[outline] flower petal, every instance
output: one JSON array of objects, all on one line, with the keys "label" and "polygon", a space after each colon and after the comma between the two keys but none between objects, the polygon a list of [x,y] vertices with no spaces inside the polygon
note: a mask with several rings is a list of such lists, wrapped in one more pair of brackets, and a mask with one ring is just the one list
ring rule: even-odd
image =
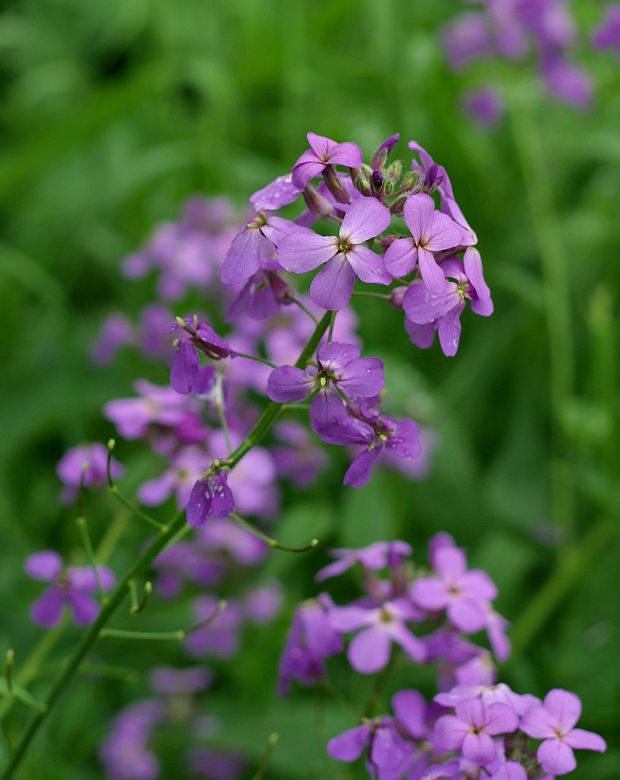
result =
[{"label": "flower petal", "polygon": [[417,248],[413,241],[409,238],[401,238],[393,241],[385,252],[384,259],[384,264],[386,269],[392,276],[397,277],[405,276],[412,271],[417,260]]},{"label": "flower petal", "polygon": [[313,379],[302,369],[292,366],[280,366],[272,371],[269,376],[267,386],[267,393],[269,398],[273,401],[280,403],[291,403],[303,401],[308,395],[312,387]]},{"label": "flower petal", "polygon": [[371,732],[369,725],[364,724],[360,726],[346,731],[331,740],[327,743],[327,751],[330,756],[338,761],[349,762],[356,761],[361,755],[364,749],[370,740]]},{"label": "flower petal", "polygon": [[30,555],[25,562],[25,571],[31,577],[38,580],[49,581],[53,581],[60,575],[63,565],[62,559],[59,554],[54,551],[43,551]]},{"label": "flower petal", "polygon": [[390,656],[391,642],[389,635],[384,629],[378,626],[374,626],[363,630],[354,638],[349,646],[347,656],[352,667],[361,674],[372,674],[382,669],[387,665]]},{"label": "flower petal", "polygon": [[58,623],[60,619],[64,602],[62,590],[58,586],[53,586],[45,590],[42,596],[33,603],[30,610],[30,618],[39,625],[45,628],[51,628]]},{"label": "flower petal", "polygon": [[371,284],[389,285],[392,280],[392,276],[385,270],[383,257],[377,254],[365,246],[357,245],[355,249],[346,253],[347,260],[358,278],[366,283]]},{"label": "flower petal", "polygon": [[330,260],[313,280],[310,289],[310,297],[317,305],[328,310],[338,310],[344,308],[350,300],[354,285],[356,276],[345,256],[340,254]]},{"label": "flower petal", "polygon": [[435,211],[435,204],[431,196],[420,193],[411,196],[405,201],[403,216],[406,223],[413,237],[418,244],[423,240],[430,240],[432,219]]},{"label": "flower petal", "polygon": [[221,282],[226,285],[237,285],[242,283],[252,276],[260,267],[261,253],[263,237],[258,229],[246,227],[233,240],[221,268]]},{"label": "flower petal", "polygon": [[490,290],[484,278],[482,263],[479,251],[473,247],[468,247],[465,252],[463,259],[465,272],[470,282],[474,288],[478,297],[483,300],[490,298]]},{"label": "flower petal", "polygon": [[344,218],[340,230],[340,237],[347,240],[356,245],[375,237],[387,229],[391,222],[391,215],[389,210],[379,201],[375,198],[369,197],[361,197],[350,205]]},{"label": "flower petal", "polygon": [[437,294],[441,294],[444,290],[446,283],[445,277],[441,268],[437,263],[433,254],[429,249],[421,247],[418,250],[418,264],[424,284],[431,293]]},{"label": "flower petal", "polygon": [[439,339],[442,351],[448,357],[452,357],[457,354],[462,328],[460,318],[463,308],[462,304],[439,319],[438,328]]},{"label": "flower petal", "polygon": [[563,775],[572,772],[576,767],[576,760],[573,751],[569,745],[565,743],[562,739],[555,737],[542,742],[537,751],[537,758],[544,770],[552,775]]},{"label": "flower petal", "polygon": [[320,235],[308,228],[298,227],[289,233],[279,242],[277,256],[279,262],[286,270],[296,273],[304,273],[311,270],[328,261],[337,252],[334,243],[334,238]]},{"label": "flower petal", "polygon": [[607,748],[605,740],[597,734],[583,729],[574,728],[564,737],[564,741],[572,748],[577,749],[586,749],[600,752],[604,752]]},{"label": "flower petal", "polygon": [[359,146],[351,142],[343,142],[336,145],[329,153],[329,160],[331,164],[337,164],[355,168],[361,166],[363,159],[362,152]]}]

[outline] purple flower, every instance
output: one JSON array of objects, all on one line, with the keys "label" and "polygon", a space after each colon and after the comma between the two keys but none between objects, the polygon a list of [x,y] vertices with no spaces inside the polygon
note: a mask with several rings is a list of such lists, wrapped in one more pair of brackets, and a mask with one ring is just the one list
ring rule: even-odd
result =
[{"label": "purple flower", "polygon": [[208,655],[223,659],[232,657],[238,652],[240,641],[240,631],[243,618],[242,609],[233,601],[228,601],[224,609],[218,612],[219,602],[214,596],[206,595],[196,598],[193,604],[194,617],[197,622],[209,620],[207,625],[189,634],[185,640],[185,646],[190,655],[197,657]]},{"label": "purple flower", "polygon": [[563,775],[571,772],[577,767],[573,749],[584,749],[602,752],[606,751],[606,743],[598,734],[574,727],[581,715],[581,702],[575,694],[561,689],[554,689],[547,694],[542,705],[536,705],[527,710],[523,718],[520,728],[530,737],[543,740],[537,751],[537,758],[544,770],[552,775]]},{"label": "purple flower", "polygon": [[304,488],[312,484],[329,461],[323,448],[317,446],[306,427],[293,421],[286,421],[278,424],[275,428],[275,434],[279,443],[274,446],[272,452],[278,476],[289,478],[297,487]]},{"label": "purple flower", "polygon": [[360,350],[356,345],[333,341],[320,347],[317,354],[318,369],[302,369],[292,366],[282,366],[273,370],[269,377],[267,389],[269,398],[274,401],[282,403],[290,403],[302,401],[312,392],[320,391],[312,403],[313,414],[320,426],[320,419],[325,416],[325,402],[324,395],[338,393],[353,398],[371,398],[379,394],[384,386],[383,362],[376,358],[362,358]]},{"label": "purple flower", "polygon": [[154,667],[150,673],[151,688],[158,694],[167,695],[191,694],[202,691],[208,688],[212,681],[213,675],[204,667],[192,667],[184,669],[177,669],[170,667]]},{"label": "purple flower", "polygon": [[420,619],[420,613],[407,599],[394,599],[376,607],[364,607],[356,605],[331,608],[329,613],[331,626],[342,634],[362,629],[353,639],[348,648],[347,656],[352,667],[361,674],[372,674],[384,668],[389,661],[392,642],[397,643],[411,659],[419,663],[424,660],[424,644],[408,630],[405,622]]},{"label": "purple flower", "polygon": [[107,317],[104,322],[96,342],[92,345],[91,352],[91,358],[94,363],[101,366],[111,363],[115,358],[119,348],[134,343],[135,339],[135,335],[133,326],[129,320],[122,314],[115,313]]},{"label": "purple flower", "polygon": [[410,745],[402,738],[397,729],[392,718],[382,717],[369,721],[365,721],[360,726],[346,731],[329,741],[327,747],[328,754],[333,758],[340,761],[349,763],[358,760],[367,747],[368,749],[368,770],[372,777],[378,780],[396,780],[402,776],[401,767],[410,757],[412,750]]},{"label": "purple flower", "polygon": [[[221,580],[226,570],[226,561],[211,555],[196,544],[188,542],[178,542],[160,554],[154,563],[154,567],[158,573],[156,586],[158,594],[161,598],[170,599],[178,596],[185,582],[192,582],[204,588],[213,585]],[[215,521],[204,527],[209,528],[216,523],[225,521]]]},{"label": "purple flower", "polygon": [[462,96],[463,105],[466,111],[481,127],[486,128],[495,126],[502,117],[504,110],[504,102],[502,96],[497,90],[489,88],[483,88],[468,91]]},{"label": "purple flower", "polygon": [[605,14],[600,26],[595,31],[593,35],[593,42],[596,47],[600,49],[611,49],[620,57],[620,3],[611,3],[605,7]]},{"label": "purple flower", "polygon": [[278,245],[283,236],[295,228],[294,223],[263,211],[259,211],[255,216],[233,240],[227,253],[221,269],[221,280],[224,285],[231,286],[236,286],[244,283],[263,267],[265,259],[273,256],[274,246]]},{"label": "purple flower", "polygon": [[218,471],[197,481],[192,488],[187,506],[187,523],[193,527],[203,526],[209,518],[224,519],[236,509],[232,493],[228,486],[226,472]]},{"label": "purple flower", "polygon": [[364,548],[358,549],[333,549],[329,551],[330,555],[337,560],[323,568],[315,575],[315,581],[320,582],[342,574],[358,563],[364,568],[373,571],[378,571],[388,566],[393,567],[398,566],[404,557],[411,555],[412,549],[410,545],[401,541],[376,542]]},{"label": "purple flower", "polygon": [[486,573],[480,570],[467,570],[466,560],[463,551],[456,547],[446,546],[437,550],[433,559],[433,565],[436,575],[432,577],[424,577],[415,581],[411,589],[411,597],[417,605],[431,612],[445,610],[450,621],[456,628],[467,633],[475,632],[486,626],[488,604],[498,594],[495,586]]},{"label": "purple flower", "polygon": [[518,718],[512,708],[504,704],[497,703],[486,706],[478,698],[457,703],[455,710],[456,714],[440,717],[435,726],[435,739],[439,747],[445,750],[461,750],[465,759],[474,763],[484,765],[491,763],[496,755],[496,750],[492,737],[513,732],[517,728]]},{"label": "purple flower", "polygon": [[415,282],[410,286],[403,299],[403,308],[409,321],[406,326],[412,340],[420,347],[425,348],[432,344],[434,329],[438,330],[441,347],[444,354],[451,357],[456,354],[460,342],[461,326],[460,317],[465,307],[466,300],[470,300],[472,311],[481,316],[490,316],[493,311],[493,305],[488,288],[484,280],[479,253],[472,246],[466,250],[464,260],[452,259],[445,260],[440,267],[445,278],[442,293],[432,293],[422,282]]},{"label": "purple flower", "polygon": [[153,700],[144,700],[131,705],[122,711],[114,720],[110,731],[100,749],[99,754],[109,776],[115,780],[156,780],[160,773],[160,767],[156,756],[147,747],[153,727],[165,719],[165,710],[160,702]]},{"label": "purple flower", "polygon": [[[73,500],[77,494],[82,483],[86,487],[98,487],[106,484],[107,476],[107,466],[108,450],[101,442],[74,447],[67,450],[57,465],[57,475],[64,484],[62,495],[63,502],[67,503]],[[112,458],[110,468],[112,477],[118,480],[124,473],[124,469],[116,459]]]},{"label": "purple flower", "polygon": [[[227,313],[227,321],[232,322],[245,313],[251,318],[261,320],[269,318],[278,313],[282,305],[288,302],[293,295],[291,287],[278,275],[277,268],[265,268],[258,271],[251,276],[239,292],[230,306]],[[272,265],[280,267],[274,261]]]},{"label": "purple flower", "polygon": [[265,625],[271,622],[277,617],[281,610],[283,602],[283,591],[281,585],[276,581],[271,582],[254,588],[245,596],[243,605],[244,613],[248,621],[260,626]]},{"label": "purple flower", "polygon": [[[32,606],[30,612],[32,620],[44,628],[51,628],[59,622],[65,605],[71,608],[74,622],[81,627],[94,621],[99,612],[99,604],[90,594],[97,592],[99,587],[93,567],[69,567],[64,570],[61,557],[53,551],[43,551],[29,556],[25,563],[26,573],[34,579],[52,583]],[[115,580],[113,572],[105,566],[97,566],[97,574],[102,588],[107,591],[113,587]]]},{"label": "purple flower", "polygon": [[229,559],[243,566],[256,566],[264,560],[268,553],[268,546],[264,542],[235,522],[229,519],[212,520],[200,529],[198,540],[201,548],[208,552],[226,553]]},{"label": "purple flower", "polygon": [[441,294],[445,284],[444,274],[434,258],[435,253],[457,248],[463,241],[462,230],[451,217],[436,210],[433,199],[428,195],[420,193],[409,197],[404,204],[404,219],[413,237],[394,240],[387,250],[384,259],[386,270],[395,277],[408,275],[418,263],[425,287],[434,294]]},{"label": "purple flower", "polygon": [[172,492],[176,493],[177,506],[181,509],[187,505],[192,488],[199,476],[206,471],[211,461],[210,457],[200,448],[196,446],[189,446],[181,449],[171,457],[171,466],[160,475],[142,484],[138,491],[138,498],[144,504],[150,506],[157,506],[166,501]]},{"label": "purple flower", "polygon": [[311,685],[324,677],[326,672],[324,660],[343,651],[343,640],[331,625],[328,612],[333,606],[330,597],[323,593],[315,600],[305,602],[299,605],[295,612],[290,632],[281,657],[278,674],[278,691],[280,696],[287,695],[291,680],[296,680],[303,685]]},{"label": "purple flower", "polygon": [[391,217],[389,210],[374,198],[361,197],[353,202],[346,212],[338,237],[319,235],[307,228],[298,227],[282,239],[278,246],[278,260],[285,269],[295,273],[304,273],[326,264],[313,280],[310,289],[310,296],[317,305],[329,310],[341,310],[350,300],[356,276],[366,283],[388,285],[392,279],[385,269],[383,258],[368,248],[365,242],[379,235],[390,225]]},{"label": "purple flower", "polygon": [[453,69],[460,70],[464,68],[476,59],[492,54],[493,49],[488,20],[480,13],[463,13],[455,21],[445,28],[442,35],[444,48],[449,62]]},{"label": "purple flower", "polygon": [[586,108],[591,104],[593,89],[591,78],[585,71],[568,60],[565,56],[559,55],[555,52],[550,52],[544,56],[541,65],[542,76],[547,91],[556,98],[571,105],[576,108]]},{"label": "purple flower", "polygon": [[277,210],[292,203],[298,198],[304,187],[297,187],[292,180],[292,173],[277,177],[275,180],[251,195],[249,200],[257,211],[266,211]]},{"label": "purple flower", "polygon": [[299,157],[292,170],[292,184],[300,190],[313,178],[321,174],[328,165],[341,165],[356,168],[362,164],[362,151],[357,145],[350,142],[337,143],[331,139],[308,132],[307,137],[310,148]]},{"label": "purple flower", "polygon": [[181,331],[175,343],[175,352],[172,363],[170,377],[170,383],[174,390],[181,394],[187,394],[193,392],[200,394],[207,394],[211,389],[214,382],[214,369],[210,366],[200,367],[199,360],[199,352],[203,352],[210,360],[219,360],[235,356],[227,342],[220,338],[206,322],[201,321],[196,317],[184,319],[184,328],[177,322],[173,323],[171,330]]}]

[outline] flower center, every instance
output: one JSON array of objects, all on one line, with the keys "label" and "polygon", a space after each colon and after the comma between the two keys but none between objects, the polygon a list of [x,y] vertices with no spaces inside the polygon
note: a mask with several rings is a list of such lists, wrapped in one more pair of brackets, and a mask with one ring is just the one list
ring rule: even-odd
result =
[{"label": "flower center", "polygon": [[345,238],[340,238],[337,242],[337,247],[338,253],[342,253],[345,254],[351,250],[352,246],[349,240]]},{"label": "flower center", "polygon": [[467,295],[468,291],[468,282],[464,282],[457,285],[456,290],[457,294],[461,300],[464,300]]}]

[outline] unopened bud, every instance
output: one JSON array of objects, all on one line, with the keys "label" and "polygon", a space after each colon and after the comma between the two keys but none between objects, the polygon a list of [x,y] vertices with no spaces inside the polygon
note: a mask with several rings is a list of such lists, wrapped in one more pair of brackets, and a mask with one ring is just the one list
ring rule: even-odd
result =
[{"label": "unopened bud", "polygon": [[367,165],[363,165],[353,170],[353,181],[356,188],[362,195],[367,196],[371,195],[372,193],[371,177],[373,172],[371,168]]},{"label": "unopened bud", "polygon": [[389,302],[397,309],[402,310],[403,304],[403,299],[405,294],[409,288],[406,286],[400,286],[392,290],[389,297]]},{"label": "unopened bud", "polygon": [[386,181],[395,186],[400,179],[402,174],[402,160],[396,160],[389,166],[385,169],[384,174]]},{"label": "unopened bud", "polygon": [[325,166],[323,173],[324,180],[329,190],[338,203],[349,203],[349,196],[336,170],[333,166],[330,164]]},{"label": "unopened bud", "polygon": [[319,218],[328,217],[333,213],[333,206],[312,184],[306,184],[303,193],[304,199],[310,211]]},{"label": "unopened bud", "polygon": [[401,185],[401,191],[406,192],[410,191],[414,189],[419,185],[421,176],[418,172],[414,171],[410,171],[404,175]]},{"label": "unopened bud", "polygon": [[379,170],[373,170],[371,176],[371,180],[372,188],[375,193],[379,193],[383,190],[384,182],[384,178],[382,172]]},{"label": "unopened bud", "polygon": [[385,252],[398,237],[398,236],[394,234],[390,234],[380,239],[379,246],[380,244],[381,249]]}]

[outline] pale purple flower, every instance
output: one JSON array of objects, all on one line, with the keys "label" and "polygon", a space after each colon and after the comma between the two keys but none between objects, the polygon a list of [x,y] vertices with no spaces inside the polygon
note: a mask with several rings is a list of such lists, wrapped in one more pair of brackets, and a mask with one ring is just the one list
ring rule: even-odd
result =
[{"label": "pale purple flower", "polygon": [[420,162],[413,159],[411,164],[412,170],[420,176],[422,186],[425,192],[437,191],[440,197],[440,210],[449,216],[462,228],[463,232],[461,243],[470,247],[477,243],[477,236],[466,219],[455,197],[452,184],[445,168],[435,162],[431,156],[420,144],[413,140],[408,143],[409,148],[419,156]]},{"label": "pale purple flower", "polygon": [[[98,443],[92,443],[71,448],[66,451],[57,465],[57,475],[64,485],[61,497],[64,503],[68,503],[76,497],[81,485],[85,487],[99,487],[105,485],[107,480],[107,467],[108,451],[104,444]],[[111,475],[116,480],[124,475],[124,468],[116,459],[112,458],[110,466]]]},{"label": "pale purple flower", "polygon": [[364,548],[356,549],[335,549],[329,550],[329,554],[337,560],[321,569],[315,576],[315,581],[320,582],[342,574],[358,563],[364,568],[373,571],[380,571],[388,566],[392,567],[399,565],[403,558],[412,554],[412,547],[404,541],[394,541],[392,542],[376,542]]},{"label": "pale purple flower", "polygon": [[203,526],[209,518],[223,519],[235,511],[235,505],[232,493],[228,485],[226,473],[221,471],[216,472],[198,480],[192,488],[187,506],[187,523],[194,527]]},{"label": "pale purple flower", "polygon": [[486,705],[477,698],[460,702],[455,707],[455,715],[447,715],[440,717],[435,726],[435,739],[439,747],[445,750],[461,750],[465,759],[473,763],[483,765],[490,764],[496,756],[496,750],[492,737],[513,732],[517,728],[518,718],[513,709],[507,705],[498,703]]},{"label": "pale purple flower", "polygon": [[213,679],[212,674],[205,666],[176,669],[172,667],[156,667],[152,669],[149,676],[152,689],[158,694],[167,695],[177,695],[182,694],[186,695],[203,691],[209,687]]},{"label": "pale purple flower", "polygon": [[99,755],[108,776],[114,780],[158,780],[160,769],[158,759],[148,746],[152,730],[159,723],[165,719],[165,710],[163,704],[155,700],[143,700],[131,705],[125,709],[113,720],[111,729],[100,748]]},{"label": "pale purple flower", "polygon": [[328,458],[323,448],[318,446],[306,427],[294,421],[287,421],[278,424],[274,430],[277,442],[271,450],[278,476],[288,478],[298,487],[305,488],[312,484],[328,463]]},{"label": "pale purple flower", "polygon": [[606,6],[603,20],[600,25],[595,31],[593,35],[593,41],[595,46],[600,49],[610,49],[620,58],[620,3],[611,3]]},{"label": "pale purple flower", "polygon": [[125,315],[115,313],[110,315],[105,319],[96,342],[92,345],[90,353],[93,363],[101,366],[109,364],[114,360],[119,349],[124,346],[134,343],[135,339],[134,327]]},{"label": "pale purple flower", "polygon": [[368,754],[366,765],[370,776],[379,780],[397,780],[402,777],[402,768],[409,759],[412,752],[412,747],[400,734],[392,718],[386,716],[363,722],[362,725],[344,732],[328,742],[327,751],[330,756],[337,760],[349,763],[357,760],[367,748]]},{"label": "pale purple flower", "polygon": [[227,559],[243,566],[256,566],[266,559],[269,549],[266,543],[232,520],[224,518],[225,519],[213,519],[199,530],[198,541],[201,550],[212,553],[226,553]]},{"label": "pale purple flower", "polygon": [[487,88],[482,88],[467,91],[463,94],[462,100],[465,111],[483,128],[493,127],[499,122],[504,113],[504,102],[501,93],[495,89]]},{"label": "pale purple flower", "polygon": [[458,16],[456,20],[444,28],[442,35],[443,45],[449,62],[453,69],[460,70],[464,68],[476,59],[489,56],[493,53],[492,39],[488,21],[482,13],[463,13]]},{"label": "pale purple flower", "polygon": [[178,331],[178,336],[175,343],[175,351],[171,366],[170,383],[174,390],[181,394],[187,394],[193,392],[204,395],[210,391],[214,383],[215,372],[212,366],[200,366],[199,359],[199,352],[203,353],[211,360],[220,360],[234,357],[235,354],[226,341],[219,337],[208,324],[197,317],[186,317],[184,329],[176,322],[170,326],[170,331]]},{"label": "pale purple flower", "polygon": [[542,704],[536,705],[527,710],[522,720],[520,728],[530,737],[543,740],[537,751],[537,758],[544,770],[552,775],[563,775],[571,772],[577,767],[573,749],[583,749],[604,752],[607,744],[598,734],[574,727],[581,714],[581,701],[575,694],[561,689],[554,689],[547,694]]},{"label": "pale purple flower", "polygon": [[397,239],[391,243],[384,257],[386,270],[395,277],[408,275],[418,264],[425,287],[434,294],[441,294],[445,284],[444,274],[438,265],[434,254],[459,247],[463,240],[463,232],[457,223],[449,216],[435,209],[435,203],[428,194],[419,193],[411,196],[405,201],[403,217],[413,237]]},{"label": "pale purple flower", "polygon": [[474,633],[487,624],[488,604],[498,595],[495,586],[486,573],[481,570],[468,570],[464,553],[459,548],[446,546],[438,549],[433,559],[434,577],[423,577],[415,581],[411,589],[411,597],[418,606],[430,612],[445,610],[450,621],[456,628],[467,633]]},{"label": "pale purple flower", "polygon": [[291,680],[295,680],[304,685],[314,684],[325,676],[325,659],[342,652],[344,645],[341,637],[332,626],[329,617],[329,611],[333,606],[330,597],[322,593],[317,599],[304,602],[298,606],[294,614],[290,631],[281,657],[278,674],[278,691],[281,696],[288,694]]},{"label": "pale purple flower", "polygon": [[193,605],[194,618],[197,623],[202,621],[209,620],[207,625],[192,632],[185,639],[185,646],[190,655],[194,657],[211,656],[223,659],[230,658],[238,652],[240,644],[240,632],[243,619],[242,610],[236,602],[229,600],[224,608],[219,612],[219,601],[212,595],[203,595],[194,600]]},{"label": "pale purple flower", "polygon": [[[179,542],[163,551],[157,558],[153,564],[157,574],[156,586],[158,595],[165,599],[170,599],[179,595],[185,582],[192,582],[204,588],[211,586],[220,581],[226,572],[226,561],[210,554],[193,542]],[[204,528],[209,528],[214,524],[225,521],[213,521]]]},{"label": "pale purple flower", "polygon": [[257,211],[270,211],[279,209],[294,202],[303,191],[303,186],[299,187],[292,183],[292,174],[287,174],[279,177],[261,189],[253,193],[249,199],[252,204]]},{"label": "pale purple flower", "polygon": [[329,612],[330,623],[334,629],[342,633],[359,631],[349,645],[347,655],[351,666],[360,674],[372,674],[384,668],[389,661],[392,642],[398,644],[411,659],[419,663],[424,660],[424,644],[408,629],[406,622],[420,620],[420,612],[406,599],[395,599],[374,607],[365,607],[357,605],[331,608]]},{"label": "pale purple flower", "polygon": [[188,446],[181,449],[171,457],[170,469],[142,484],[138,490],[138,499],[147,506],[157,506],[165,502],[174,491],[178,508],[182,509],[187,505],[192,488],[199,476],[207,470],[212,459],[200,448],[196,446]]},{"label": "pale purple flower", "polygon": [[31,555],[26,559],[25,566],[26,574],[35,579],[51,583],[40,598],[31,606],[30,615],[33,621],[45,628],[51,628],[59,622],[65,605],[71,609],[74,622],[80,626],[87,625],[95,620],[99,612],[99,604],[91,594],[97,593],[100,584],[103,590],[109,590],[114,586],[115,577],[112,571],[104,566],[97,566],[97,575],[91,566],[63,568],[63,561],[55,551],[43,551]]},{"label": "pale purple flower", "polygon": [[243,611],[248,621],[256,625],[261,626],[271,623],[280,613],[284,599],[283,590],[280,584],[276,579],[254,588],[247,593],[243,601]]},{"label": "pale purple flower", "polygon": [[118,399],[108,402],[104,407],[104,416],[114,423],[119,433],[123,438],[131,440],[152,436],[154,449],[158,452],[168,455],[176,449],[179,443],[184,444],[203,442],[210,431],[202,421],[200,414],[201,405],[198,399],[190,395],[181,395],[168,386],[164,387],[158,386],[144,380],[138,380],[134,385],[139,397]]},{"label": "pale purple flower", "polygon": [[338,237],[320,235],[307,228],[298,227],[282,239],[278,246],[278,260],[285,269],[295,273],[304,273],[326,264],[313,280],[310,289],[310,296],[317,305],[329,310],[343,309],[350,300],[356,277],[366,283],[388,285],[392,279],[385,269],[383,258],[367,247],[366,242],[383,232],[391,223],[390,211],[374,198],[361,198],[354,201],[348,209],[342,223]]},{"label": "pale purple flower", "polygon": [[353,168],[359,167],[362,163],[362,151],[356,144],[349,142],[338,143],[328,138],[309,132],[307,138],[310,148],[299,157],[292,170],[292,184],[300,190],[313,178],[320,175],[328,165],[341,165]]},{"label": "pale purple flower", "polygon": [[451,357],[456,354],[460,342],[461,326],[460,318],[468,299],[473,312],[481,316],[490,316],[494,310],[489,289],[484,280],[479,253],[472,246],[466,250],[463,262],[457,258],[445,260],[439,267],[445,278],[442,293],[432,293],[422,282],[414,282],[405,294],[403,300],[403,308],[407,317],[406,328],[413,341],[422,348],[428,347],[432,342],[435,330],[438,330],[441,347],[444,354]]},{"label": "pale purple flower", "polygon": [[548,92],[556,98],[571,105],[576,108],[586,108],[591,104],[593,95],[593,87],[591,78],[584,70],[573,63],[565,57],[554,52],[549,52],[542,57],[541,70],[543,81]]},{"label": "pale purple flower", "polygon": [[254,217],[233,240],[229,248],[221,268],[221,280],[224,285],[235,286],[243,284],[263,267],[265,259],[273,256],[274,246],[278,246],[284,235],[296,228],[295,224],[265,211],[259,211]]},{"label": "pale purple flower", "polygon": [[361,357],[360,349],[355,345],[334,341],[320,347],[317,353],[317,369],[313,367],[303,370],[294,366],[281,366],[273,370],[269,377],[267,390],[270,399],[282,403],[302,402],[312,391],[320,391],[312,403],[313,415],[320,419],[324,405],[323,394],[328,393],[339,393],[351,398],[371,398],[379,394],[384,386],[383,362],[378,358]]}]

